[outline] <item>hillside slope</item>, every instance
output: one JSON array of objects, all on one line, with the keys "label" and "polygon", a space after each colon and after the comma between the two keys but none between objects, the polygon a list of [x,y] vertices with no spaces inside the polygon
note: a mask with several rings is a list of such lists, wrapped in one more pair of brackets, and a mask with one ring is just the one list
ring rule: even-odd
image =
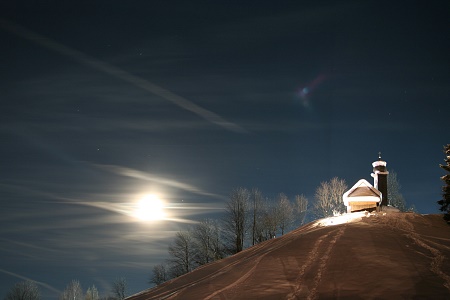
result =
[{"label": "hillside slope", "polygon": [[316,221],[299,228],[281,237],[259,244],[231,257],[199,268],[190,273],[128,298],[133,300],[152,299],[346,299],[420,299],[425,298],[450,299],[450,228],[439,215],[422,215],[410,213],[382,213],[367,215],[361,213]]}]

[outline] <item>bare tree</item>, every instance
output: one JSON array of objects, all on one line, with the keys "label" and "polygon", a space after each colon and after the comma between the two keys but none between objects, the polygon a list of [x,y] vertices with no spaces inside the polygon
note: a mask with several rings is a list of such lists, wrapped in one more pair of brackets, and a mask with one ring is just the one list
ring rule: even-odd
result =
[{"label": "bare tree", "polygon": [[93,286],[88,288],[85,296],[85,300],[99,300],[99,296],[97,288],[96,289],[95,285],[91,285]]},{"label": "bare tree", "polygon": [[278,226],[281,231],[281,235],[283,235],[286,230],[293,224],[293,218],[294,216],[293,211],[293,207],[288,198],[284,193],[280,193],[278,196],[278,201],[277,206],[275,211],[277,215]]},{"label": "bare tree", "polygon": [[250,193],[250,206],[251,218],[252,246],[261,241],[261,234],[263,227],[264,200],[262,192],[258,188],[253,188]]},{"label": "bare tree", "polygon": [[83,295],[83,291],[80,282],[77,280],[72,280],[66,287],[62,294],[60,296],[60,300],[83,300],[84,296]]},{"label": "bare tree", "polygon": [[121,300],[125,299],[127,291],[127,283],[125,278],[123,277],[119,277],[121,278],[117,278],[111,285],[111,291],[115,297],[117,299]]},{"label": "bare tree", "polygon": [[218,221],[217,220],[213,220],[211,224],[212,228],[211,232],[210,247],[211,251],[212,249],[212,256],[213,260],[219,260],[225,257],[224,244],[222,235],[222,230]]},{"label": "bare tree", "polygon": [[243,188],[236,188],[231,192],[230,199],[226,204],[226,207],[224,223],[224,229],[227,234],[230,241],[229,250],[232,254],[237,253],[243,250],[244,246],[244,242],[245,236],[247,229],[249,205],[249,193],[247,189]]},{"label": "bare tree", "polygon": [[5,300],[37,300],[41,299],[39,289],[37,285],[34,281],[22,281],[24,282],[19,282],[14,285],[8,293],[5,298]]},{"label": "bare tree", "polygon": [[295,197],[296,209],[295,209],[297,217],[297,220],[299,220],[299,224],[300,226],[304,224],[307,210],[308,208],[308,199],[302,194],[300,195],[296,195]]},{"label": "bare tree", "polygon": [[346,211],[345,206],[343,203],[342,196],[347,189],[347,184],[346,186],[345,180],[334,177],[328,182],[321,182],[321,185],[316,189],[315,198],[314,209],[315,213],[318,218],[325,217],[329,217],[339,213],[342,213]]},{"label": "bare tree", "polygon": [[401,211],[403,212],[407,211],[406,202],[403,196],[400,192],[400,188],[401,188],[400,184],[397,178],[397,174],[396,172],[392,170],[387,177],[387,188],[389,203],[389,205],[393,206],[397,208]]},{"label": "bare tree", "polygon": [[171,265],[170,267],[171,277],[177,277],[187,273],[193,270],[195,266],[194,259],[194,250],[193,239],[191,230],[177,232],[175,239],[168,249],[169,254],[171,257],[169,261]]},{"label": "bare tree", "polygon": [[194,240],[194,257],[196,264],[201,265],[214,261],[223,257],[222,252],[222,247],[220,237],[220,231],[218,223],[214,220],[210,219],[206,219],[195,225],[192,235]]},{"label": "bare tree", "polygon": [[168,269],[166,264],[157,264],[159,265],[155,265],[152,270],[153,271],[153,275],[151,278],[150,283],[154,283],[155,285],[159,285],[165,282],[169,279]]},{"label": "bare tree", "polygon": [[278,218],[278,214],[276,213],[276,209],[277,209],[275,205],[267,199],[266,200],[264,206],[262,220],[262,236],[260,239],[260,241],[271,239],[275,237],[277,232],[279,222]]}]

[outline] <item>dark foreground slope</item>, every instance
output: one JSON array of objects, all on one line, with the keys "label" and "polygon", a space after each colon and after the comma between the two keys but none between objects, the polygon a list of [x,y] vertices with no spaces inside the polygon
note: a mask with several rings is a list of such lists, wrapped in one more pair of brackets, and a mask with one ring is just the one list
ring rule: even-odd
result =
[{"label": "dark foreground slope", "polygon": [[317,221],[301,227],[286,235],[257,245],[229,258],[201,267],[190,273],[153,288],[127,298],[132,300],[152,299],[349,299],[450,299],[450,228],[439,215],[421,215],[410,213],[379,213],[365,217],[361,213],[357,219],[350,220],[345,216]]}]

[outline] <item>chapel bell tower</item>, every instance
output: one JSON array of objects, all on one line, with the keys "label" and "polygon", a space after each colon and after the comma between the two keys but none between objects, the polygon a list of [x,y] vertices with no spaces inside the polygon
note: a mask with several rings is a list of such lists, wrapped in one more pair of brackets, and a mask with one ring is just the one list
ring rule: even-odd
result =
[{"label": "chapel bell tower", "polygon": [[382,195],[382,200],[380,206],[387,206],[389,202],[388,203],[387,182],[387,177],[389,173],[386,168],[387,163],[386,162],[381,160],[381,152],[379,152],[379,156],[378,160],[372,163],[373,168],[373,172],[371,175],[374,179],[374,187],[380,191]]}]

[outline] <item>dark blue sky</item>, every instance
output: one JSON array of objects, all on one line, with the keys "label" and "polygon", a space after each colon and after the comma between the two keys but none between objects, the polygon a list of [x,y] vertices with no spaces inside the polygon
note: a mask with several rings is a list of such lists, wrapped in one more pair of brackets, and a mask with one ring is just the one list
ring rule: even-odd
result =
[{"label": "dark blue sky", "polygon": [[[94,283],[102,293],[116,277],[127,277],[131,294],[146,288],[152,265],[160,262],[174,233],[194,221],[220,211],[233,187],[258,187],[270,198],[282,191],[290,197],[303,193],[313,202],[315,187],[335,176],[345,179],[350,187],[362,177],[371,182],[372,163],[380,150],[389,169],[397,172],[405,199],[422,213],[438,213],[442,172],[438,166],[443,160],[442,145],[449,143],[450,75],[449,1],[410,1],[407,5],[383,1],[227,1],[5,1],[0,6],[0,102],[0,183],[2,208],[0,214],[0,297],[21,277],[40,281],[45,298],[55,298],[70,280],[79,279],[85,289]],[[151,223],[140,222],[129,215],[140,196],[155,192],[167,203],[171,220]]]}]

